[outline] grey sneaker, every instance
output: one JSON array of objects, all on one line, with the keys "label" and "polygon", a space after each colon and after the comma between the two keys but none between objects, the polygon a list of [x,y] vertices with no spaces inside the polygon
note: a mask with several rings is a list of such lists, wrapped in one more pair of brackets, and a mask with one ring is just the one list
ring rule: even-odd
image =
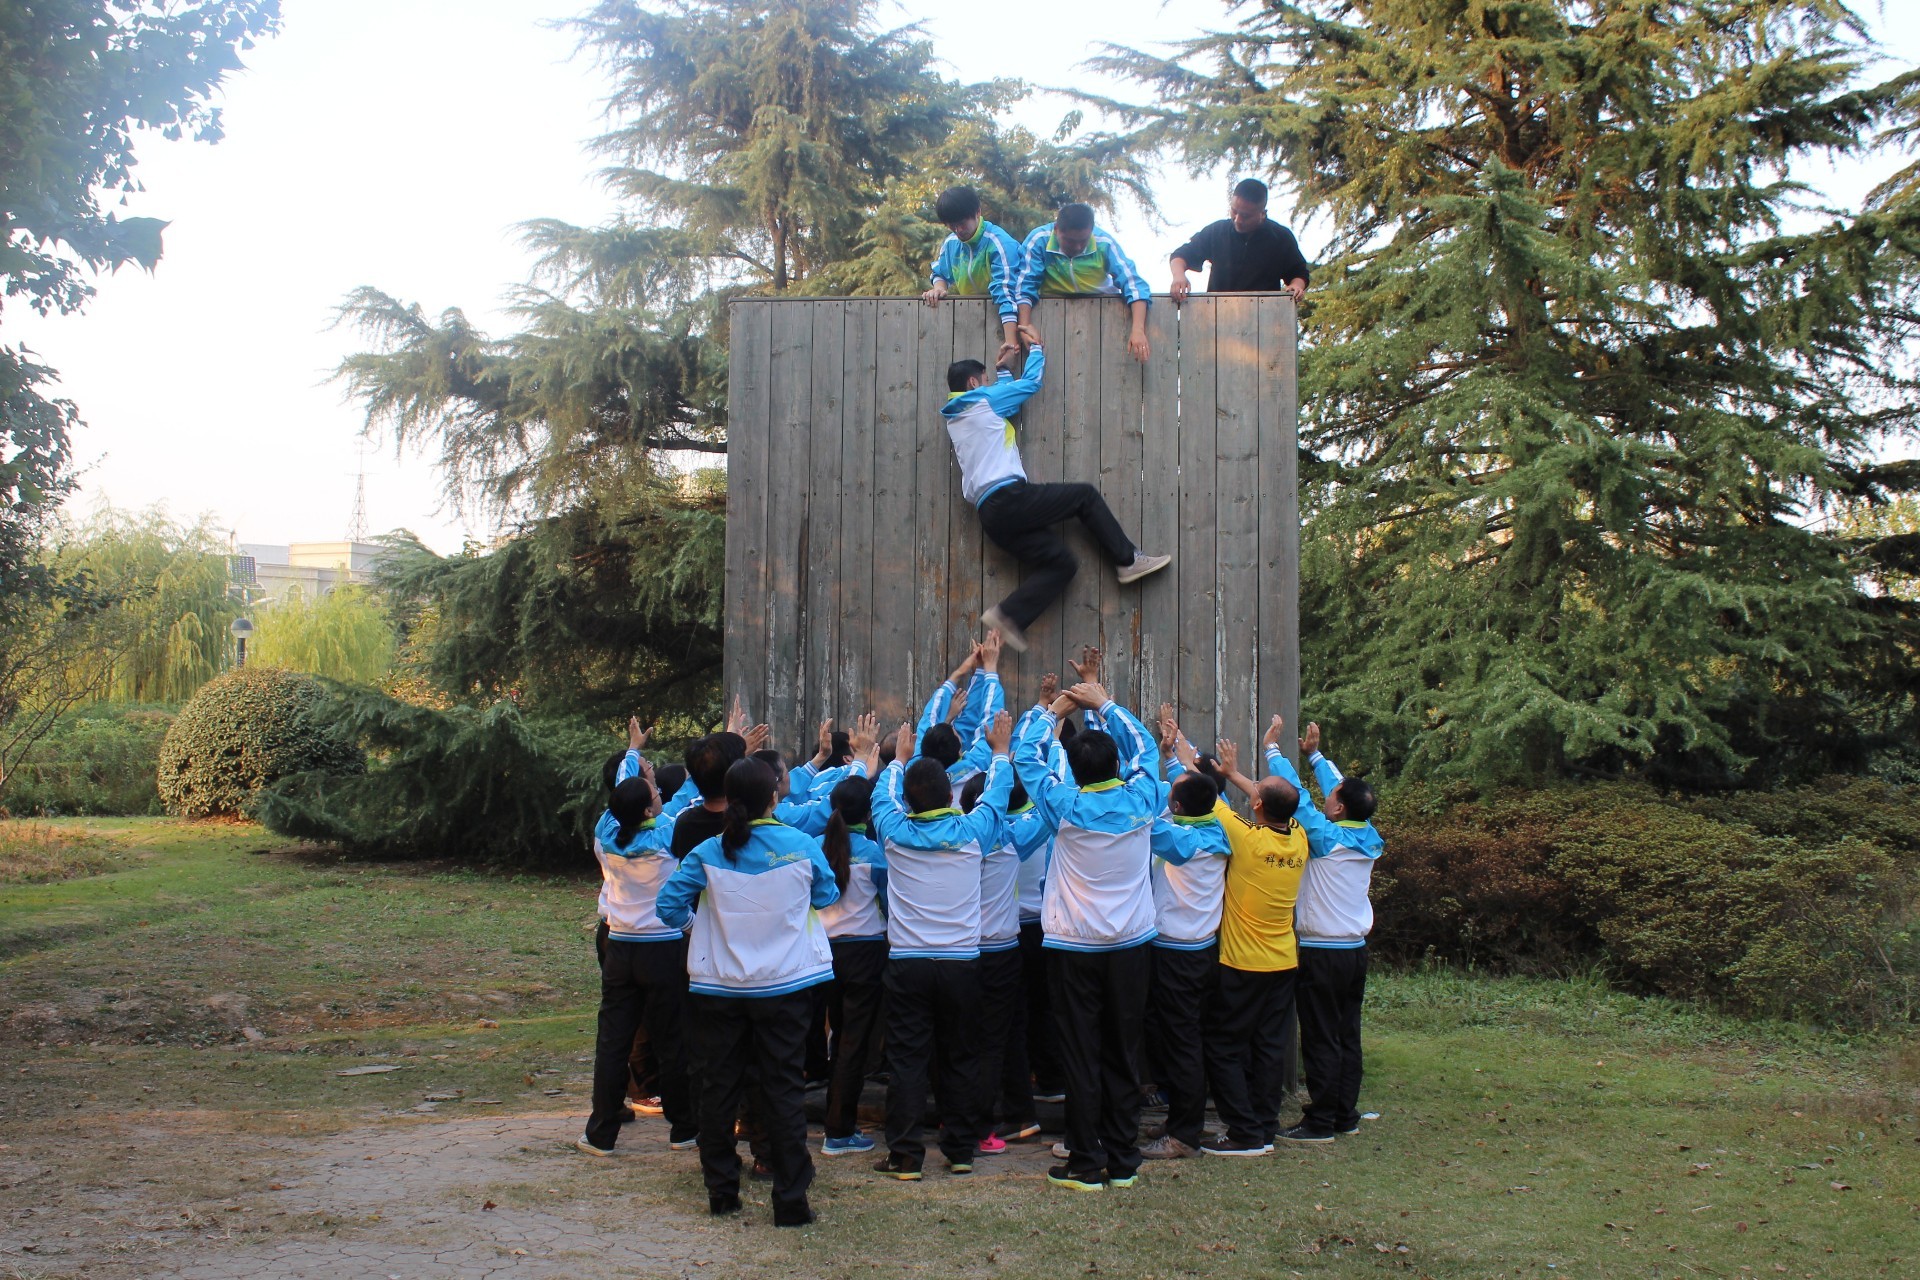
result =
[{"label": "grey sneaker", "polygon": [[986,609],[980,620],[985,628],[999,631],[1005,645],[1017,652],[1024,652],[1030,647],[1023,631],[1006,616],[997,605]]},{"label": "grey sneaker", "polygon": [[1170,1159],[1196,1157],[1201,1154],[1199,1150],[1170,1135],[1163,1135],[1140,1146],[1140,1153],[1143,1159]]},{"label": "grey sneaker", "polygon": [[1058,1159],[1065,1160],[1070,1158],[1071,1152],[1066,1143],[1062,1141],[1053,1144],[1051,1150],[1054,1157]]},{"label": "grey sneaker", "polygon": [[1172,559],[1171,555],[1153,555],[1136,550],[1133,562],[1116,568],[1118,582],[1123,585],[1129,584],[1152,574],[1168,566]]}]

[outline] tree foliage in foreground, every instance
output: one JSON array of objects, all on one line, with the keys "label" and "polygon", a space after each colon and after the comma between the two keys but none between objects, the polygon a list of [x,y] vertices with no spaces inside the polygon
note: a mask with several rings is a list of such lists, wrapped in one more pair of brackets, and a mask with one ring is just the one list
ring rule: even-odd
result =
[{"label": "tree foliage in foreground", "polygon": [[1915,733],[1916,608],[1910,600],[1862,594],[1863,548],[1823,527],[1821,515],[1842,500],[1881,501],[1916,484],[1916,462],[1875,460],[1911,449],[1920,403],[1913,359],[1920,208],[1909,168],[1860,211],[1827,210],[1798,179],[1823,158],[1886,156],[1917,122],[1913,77],[1870,83],[1863,27],[1834,0],[1514,0],[1306,0],[1239,10],[1238,26],[1196,38],[1165,58],[1117,49],[1101,65],[1155,89],[1158,103],[1133,109],[1140,143],[1277,175],[1332,236],[1308,311],[1301,400],[1311,519],[1303,626],[1310,703],[1389,768],[1512,777],[1627,770],[1698,785],[1767,780],[1814,763],[1851,767]]}]

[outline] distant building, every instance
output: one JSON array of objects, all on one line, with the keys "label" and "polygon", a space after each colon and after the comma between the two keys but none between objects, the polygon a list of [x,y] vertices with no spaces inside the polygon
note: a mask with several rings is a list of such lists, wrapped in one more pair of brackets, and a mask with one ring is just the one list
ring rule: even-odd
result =
[{"label": "distant building", "polygon": [[385,548],[375,543],[356,541],[333,541],[285,544],[237,544],[232,560],[234,581],[252,604],[277,603],[293,597],[316,601],[344,584],[369,582]]}]

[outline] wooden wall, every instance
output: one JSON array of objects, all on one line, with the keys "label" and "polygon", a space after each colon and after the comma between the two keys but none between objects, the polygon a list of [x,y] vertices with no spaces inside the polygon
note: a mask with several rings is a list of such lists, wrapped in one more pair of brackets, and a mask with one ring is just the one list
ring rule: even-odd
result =
[{"label": "wooden wall", "polygon": [[[982,537],[939,414],[948,363],[969,356],[991,362],[1000,330],[984,300],[950,300],[937,308],[897,298],[748,299],[732,303],[725,680],[786,749],[805,747],[819,718],[879,709],[888,728],[911,716],[979,633],[978,616],[1017,581],[1017,564]],[[1064,658],[1089,642],[1106,650],[1112,694],[1145,718],[1162,699],[1177,704],[1186,733],[1202,744],[1221,732],[1252,748],[1273,710],[1298,723],[1298,572],[1296,314],[1287,295],[1193,295],[1181,309],[1158,297],[1150,310],[1151,359],[1142,366],[1125,353],[1128,314],[1116,299],[1044,299],[1033,316],[1048,350],[1045,383],[1018,420],[1029,479],[1096,482],[1137,545],[1176,555],[1168,570],[1124,589],[1076,524],[1067,533],[1083,564],[1065,599],[1030,631],[1031,651],[1002,660],[1011,708],[1030,706],[1043,672],[1073,680]]]}]

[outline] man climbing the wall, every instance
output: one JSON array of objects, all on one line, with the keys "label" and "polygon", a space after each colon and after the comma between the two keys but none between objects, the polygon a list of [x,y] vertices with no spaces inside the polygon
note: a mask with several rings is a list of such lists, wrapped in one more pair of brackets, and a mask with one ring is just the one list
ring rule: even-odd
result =
[{"label": "man climbing the wall", "polygon": [[1078,559],[1054,526],[1077,517],[1116,571],[1120,584],[1135,582],[1168,566],[1172,556],[1148,554],[1135,547],[1096,488],[1086,483],[1032,484],[1026,478],[1013,425],[1007,420],[1041,387],[1045,361],[1038,332],[1023,324],[1018,334],[1029,348],[1022,376],[1016,378],[1003,362],[992,381],[983,362],[969,359],[954,362],[948,369],[949,396],[942,410],[962,473],[963,496],[976,507],[986,536],[1018,560],[1024,570],[1021,583],[1011,594],[981,615],[983,626],[999,631],[1005,643],[1020,652],[1028,648],[1025,632],[1065,591],[1078,569]]}]

